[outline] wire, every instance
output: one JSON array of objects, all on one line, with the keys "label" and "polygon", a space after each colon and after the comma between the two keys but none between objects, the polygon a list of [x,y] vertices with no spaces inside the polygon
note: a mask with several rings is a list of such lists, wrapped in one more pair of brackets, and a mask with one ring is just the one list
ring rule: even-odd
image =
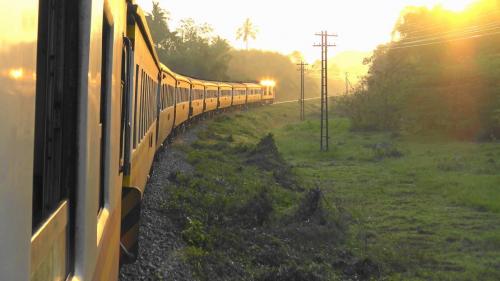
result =
[{"label": "wire", "polygon": [[477,30],[481,29],[486,28],[500,24],[500,21],[494,21],[496,22],[491,22],[487,24],[478,25],[461,27],[459,28],[455,28],[455,29],[443,32],[436,32],[429,34],[422,35],[416,36],[405,36],[402,40],[411,39],[417,39],[424,38],[436,35],[442,35],[456,33],[472,30]]},{"label": "wire", "polygon": [[[440,28],[445,27],[445,24],[441,23],[434,23],[422,26],[421,24],[415,23],[403,23],[402,28],[403,29],[399,31],[397,30],[394,31],[399,32],[403,32],[407,35],[409,35],[421,32]],[[489,11],[486,13],[477,13],[473,15],[477,17],[479,18],[483,18],[490,15],[495,14],[499,14],[500,10],[500,8],[496,10]],[[415,26],[420,26],[423,28],[408,31],[408,28],[409,29]]]},{"label": "wire", "polygon": [[471,35],[481,35],[482,32],[489,31],[494,31],[500,29],[500,24],[490,28],[486,28],[479,30],[475,30],[463,32],[460,32],[460,34],[446,34],[442,36],[431,36],[423,39],[410,41],[406,42],[402,41],[400,42],[396,42],[395,45],[400,46],[409,45],[413,45],[419,43],[427,43],[430,41],[434,41],[444,39],[457,39],[452,37]]},{"label": "wire", "polygon": [[440,44],[458,41],[472,39],[480,38],[500,34],[500,32],[494,32],[492,33],[480,34],[472,36],[447,40],[438,41],[434,42],[419,44],[411,45],[407,46],[403,46],[389,47],[390,50],[392,50],[410,48],[425,46]]}]

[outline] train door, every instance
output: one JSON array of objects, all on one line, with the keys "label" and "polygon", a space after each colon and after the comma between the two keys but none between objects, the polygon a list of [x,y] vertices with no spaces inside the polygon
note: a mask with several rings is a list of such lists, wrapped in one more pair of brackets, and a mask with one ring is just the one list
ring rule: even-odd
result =
[{"label": "train door", "polygon": [[31,241],[31,280],[65,280],[70,274],[73,267],[75,216],[74,205],[77,168],[77,127],[78,122],[76,105],[78,104],[78,57],[75,51],[78,47],[78,6],[75,0],[66,1],[62,0],[41,0],[40,4],[39,23],[39,39],[37,53],[35,123],[35,145],[34,149],[32,226],[33,234]]},{"label": "train door", "polygon": [[133,59],[133,54],[132,43],[128,38],[124,38],[124,46],[122,52],[121,86],[122,84],[121,95],[121,114],[120,137],[120,172],[126,176],[130,174],[130,165],[132,149],[132,112],[133,90],[133,84],[132,84],[134,73],[133,68],[134,64]]}]

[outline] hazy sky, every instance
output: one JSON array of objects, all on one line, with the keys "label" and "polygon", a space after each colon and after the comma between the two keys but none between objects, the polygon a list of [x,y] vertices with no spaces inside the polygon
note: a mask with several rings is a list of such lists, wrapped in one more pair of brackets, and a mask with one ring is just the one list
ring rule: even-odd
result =
[{"label": "hazy sky", "polygon": [[[473,0],[314,0],[297,1],[283,0],[213,0],[209,1],[181,0],[159,0],[161,6],[171,13],[170,27],[175,29],[180,19],[191,17],[198,23],[208,23],[214,27],[215,33],[229,40],[234,47],[243,48],[244,44],[236,39],[235,33],[237,29],[248,16],[259,30],[256,41],[250,41],[250,48],[256,48],[277,51],[288,54],[295,50],[302,52],[308,61],[316,60],[320,55],[319,49],[311,46],[319,40],[313,34],[324,29],[340,36],[335,40],[338,47],[331,51],[336,52],[351,50],[368,51],[373,49],[379,44],[389,41],[393,26],[401,10],[407,5],[422,5],[431,6],[440,4],[452,9],[460,9]],[[147,13],[152,9],[151,0],[136,0]]]}]

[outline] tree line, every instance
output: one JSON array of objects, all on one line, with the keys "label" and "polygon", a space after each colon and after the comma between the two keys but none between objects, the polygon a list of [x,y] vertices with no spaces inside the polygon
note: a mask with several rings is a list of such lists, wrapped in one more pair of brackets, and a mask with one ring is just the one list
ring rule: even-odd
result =
[{"label": "tree line", "polygon": [[336,103],[336,110],[351,119],[355,130],[386,130],[419,134],[426,134],[432,132],[444,132],[453,137],[464,139],[492,140],[500,138],[500,27],[500,6],[494,1],[483,0],[462,12],[451,12],[439,7],[431,8],[408,8],[402,15],[395,26],[392,42],[378,47],[371,56],[363,62],[369,66],[369,72],[359,84],[354,94],[338,99]]},{"label": "tree line", "polygon": [[[176,72],[188,76],[206,80],[229,81],[260,81],[261,79],[272,78],[277,81],[277,100],[290,100],[297,99],[300,87],[299,74],[296,70],[296,61],[301,55],[297,52],[289,56],[274,52],[249,49],[249,41],[257,37],[257,29],[249,18],[245,19],[242,26],[234,32],[236,37],[245,43],[246,50],[238,50],[232,47],[227,40],[214,34],[214,30],[210,25],[197,23],[192,19],[182,19],[176,31],[169,28],[170,13],[160,7],[159,2],[153,2],[153,9],[146,16],[160,61]],[[311,96],[317,96],[319,92],[319,79],[311,72],[306,74],[306,92]]]}]

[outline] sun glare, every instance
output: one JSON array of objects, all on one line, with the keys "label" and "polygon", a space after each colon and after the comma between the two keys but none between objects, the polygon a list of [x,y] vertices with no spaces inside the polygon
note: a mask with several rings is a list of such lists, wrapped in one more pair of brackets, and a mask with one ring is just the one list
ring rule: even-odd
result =
[{"label": "sun glare", "polygon": [[263,80],[259,83],[263,86],[268,87],[275,87],[276,83],[274,80],[270,80],[266,79],[267,80]]},{"label": "sun glare", "polygon": [[21,79],[22,78],[24,74],[24,70],[22,68],[18,68],[16,69],[10,69],[9,71],[9,75],[12,79],[17,80]]},{"label": "sun glare", "polygon": [[475,2],[472,0],[439,0],[438,3],[438,5],[440,5],[444,8],[455,12],[459,12],[464,10],[473,2]]}]

